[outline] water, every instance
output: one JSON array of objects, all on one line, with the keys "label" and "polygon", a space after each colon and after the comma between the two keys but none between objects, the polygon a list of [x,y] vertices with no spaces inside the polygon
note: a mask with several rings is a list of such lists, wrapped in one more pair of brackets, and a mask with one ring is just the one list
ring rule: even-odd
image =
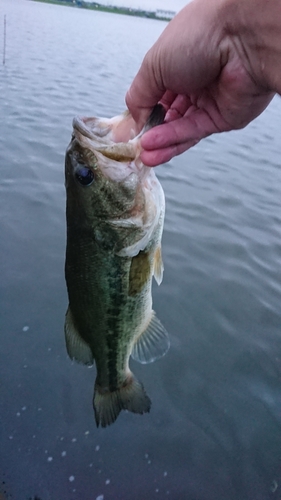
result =
[{"label": "water", "polygon": [[154,307],[170,334],[172,345],[167,357],[151,365],[142,366],[132,362],[132,369],[142,381],[153,403],[151,414],[140,416],[122,412],[115,424],[105,429],[96,429],[91,403],[96,370],[70,363],[65,350],[63,328],[67,299],[64,278],[65,222],[64,152],[70,138],[72,116],[77,115],[114,115],[123,110],[125,93],[146,51],[165,27],[165,23],[32,2],[3,0],[0,9],[0,27],[7,15],[6,65],[0,67],[1,250],[0,444],[0,489],[5,499],[26,500],[37,495],[42,500],[133,500],[170,498],[176,500],[264,500],[281,498],[281,365],[280,304],[281,298],[280,101],[277,97],[264,114],[244,130],[207,139],[185,154],[158,168],[157,172],[165,191],[167,204],[163,249],[165,271],[162,286],[154,288]]}]

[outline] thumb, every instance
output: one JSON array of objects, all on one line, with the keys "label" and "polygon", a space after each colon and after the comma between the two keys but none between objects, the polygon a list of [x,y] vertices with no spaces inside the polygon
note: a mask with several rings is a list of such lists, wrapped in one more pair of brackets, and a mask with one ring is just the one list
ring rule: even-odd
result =
[{"label": "thumb", "polygon": [[159,74],[154,66],[155,59],[154,56],[154,47],[152,47],[145,57],[140,68],[127,93],[125,98],[127,106],[133,118],[138,125],[138,128],[142,128],[146,122],[149,115],[152,109],[158,102],[166,91],[160,77],[157,81],[156,75]]}]

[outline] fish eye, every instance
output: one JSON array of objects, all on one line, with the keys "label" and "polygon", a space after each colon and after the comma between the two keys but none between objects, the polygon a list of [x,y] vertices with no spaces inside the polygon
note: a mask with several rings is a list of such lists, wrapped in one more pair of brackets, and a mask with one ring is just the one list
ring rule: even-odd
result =
[{"label": "fish eye", "polygon": [[92,170],[84,165],[80,165],[78,164],[76,169],[75,170],[75,176],[77,180],[81,185],[86,186],[87,186],[91,185],[94,180],[94,174]]}]

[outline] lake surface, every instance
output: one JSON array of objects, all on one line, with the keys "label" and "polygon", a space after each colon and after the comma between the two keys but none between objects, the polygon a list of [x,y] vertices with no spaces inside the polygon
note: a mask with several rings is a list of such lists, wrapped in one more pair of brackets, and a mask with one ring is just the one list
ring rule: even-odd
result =
[{"label": "lake surface", "polygon": [[131,364],[133,371],[143,383],[153,403],[151,413],[141,416],[122,412],[115,424],[105,429],[96,429],[92,407],[92,399],[95,371],[71,362],[66,354],[63,330],[67,299],[64,277],[65,225],[64,152],[70,139],[73,115],[112,116],[124,110],[124,95],[145,53],[166,26],[163,22],[83,10],[22,0],[2,0],[0,8],[0,46],[2,51],[4,13],[7,19],[6,65],[0,67],[0,169],[1,236],[0,247],[1,276],[0,423],[0,499],[27,500],[36,496],[42,500],[149,500],[169,498],[175,500],[265,500],[281,498],[281,240],[280,98],[276,98],[263,115],[244,130],[206,139],[190,151],[156,169],[165,192],[167,206],[163,240],[164,278],[162,285],[153,289],[154,308],[171,335],[171,349],[164,358],[150,365]]}]

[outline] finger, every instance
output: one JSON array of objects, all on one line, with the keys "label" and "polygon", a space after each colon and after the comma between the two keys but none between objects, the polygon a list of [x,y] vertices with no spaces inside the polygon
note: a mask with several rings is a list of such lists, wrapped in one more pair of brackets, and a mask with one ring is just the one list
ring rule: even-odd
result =
[{"label": "finger", "polygon": [[190,98],[186,95],[177,95],[171,104],[169,108],[165,117],[165,122],[173,121],[174,120],[183,117],[187,111],[192,105]]},{"label": "finger", "polygon": [[150,53],[153,50],[151,49],[145,57],[141,66],[128,91],[125,98],[127,106],[137,124],[142,127],[145,123],[154,105],[156,105],[163,96],[165,92],[165,89],[160,78],[158,80],[156,76],[157,73],[152,65]]},{"label": "finger", "polygon": [[157,166],[169,161],[174,157],[182,153],[190,148],[195,145],[199,141],[193,140],[189,140],[184,143],[179,144],[165,148],[156,150],[150,151],[143,150],[140,156],[141,161],[147,166],[152,167]]},{"label": "finger", "polygon": [[[125,98],[126,105],[130,112],[134,120],[137,124],[137,128],[141,130],[145,124],[150,114],[153,107],[158,101],[151,100],[151,105],[144,106],[137,103],[141,101],[141,95],[143,95],[141,88],[136,90],[136,84],[131,84],[133,85],[128,91]],[[134,97],[138,95],[138,98]],[[142,101],[147,102],[148,101]]]},{"label": "finger", "polygon": [[160,102],[166,110],[167,112],[170,107],[175,100],[177,96],[177,94],[169,90],[167,90],[164,94],[160,101]]},{"label": "finger", "polygon": [[198,142],[203,138],[209,135],[223,130],[224,129],[219,130],[212,119],[204,110],[194,109],[189,108],[188,115],[170,122],[160,125],[150,130],[143,135],[141,139],[141,145],[144,150],[156,150],[166,148],[170,146],[175,146],[190,140]]}]

